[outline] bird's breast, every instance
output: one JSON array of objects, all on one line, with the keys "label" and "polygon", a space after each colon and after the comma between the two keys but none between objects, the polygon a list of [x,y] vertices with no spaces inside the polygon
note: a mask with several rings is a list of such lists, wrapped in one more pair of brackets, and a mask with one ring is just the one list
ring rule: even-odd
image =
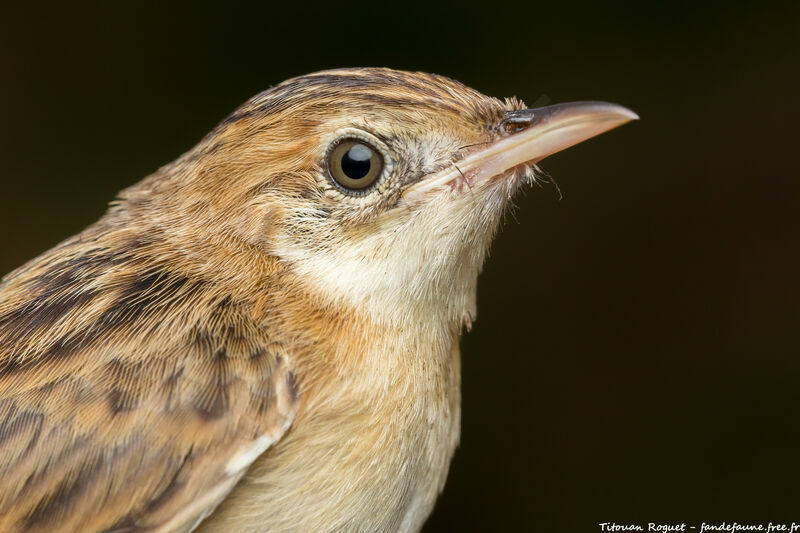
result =
[{"label": "bird's breast", "polygon": [[330,331],[327,339],[305,344],[307,349],[296,355],[302,402],[295,421],[284,439],[255,463],[245,478],[211,518],[201,527],[201,531],[419,531],[443,486],[460,430],[460,367],[457,329],[446,328],[436,331],[417,332],[370,329],[362,332]]}]

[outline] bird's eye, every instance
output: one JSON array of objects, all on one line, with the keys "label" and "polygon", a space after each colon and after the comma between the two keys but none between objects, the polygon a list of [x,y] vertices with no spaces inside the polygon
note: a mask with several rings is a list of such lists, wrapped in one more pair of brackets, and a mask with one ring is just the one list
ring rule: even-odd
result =
[{"label": "bird's eye", "polygon": [[328,157],[328,167],[331,178],[339,185],[347,190],[360,191],[365,189],[376,182],[381,175],[384,164],[383,157],[379,151],[364,141],[357,139],[345,139],[338,142],[330,151]]}]

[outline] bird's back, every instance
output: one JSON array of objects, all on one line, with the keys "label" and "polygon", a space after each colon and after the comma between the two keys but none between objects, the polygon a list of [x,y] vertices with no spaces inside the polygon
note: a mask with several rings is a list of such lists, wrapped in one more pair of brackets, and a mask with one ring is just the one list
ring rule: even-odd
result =
[{"label": "bird's back", "polygon": [[253,446],[267,448],[265,439],[277,440],[292,419],[296,394],[294,379],[288,362],[240,302],[216,290],[201,278],[179,272],[153,257],[144,238],[129,231],[113,231],[100,225],[66,242],[5,278],[0,291],[0,531],[178,530],[193,526],[229,492],[252,460]]}]

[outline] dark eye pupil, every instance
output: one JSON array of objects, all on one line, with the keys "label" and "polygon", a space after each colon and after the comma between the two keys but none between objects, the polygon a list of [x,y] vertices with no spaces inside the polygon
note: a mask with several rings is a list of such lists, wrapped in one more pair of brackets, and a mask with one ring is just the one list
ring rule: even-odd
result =
[{"label": "dark eye pupil", "polygon": [[371,158],[372,152],[370,148],[362,144],[355,144],[342,156],[341,166],[342,170],[347,177],[351,179],[360,179],[364,177],[369,173],[371,165]]}]

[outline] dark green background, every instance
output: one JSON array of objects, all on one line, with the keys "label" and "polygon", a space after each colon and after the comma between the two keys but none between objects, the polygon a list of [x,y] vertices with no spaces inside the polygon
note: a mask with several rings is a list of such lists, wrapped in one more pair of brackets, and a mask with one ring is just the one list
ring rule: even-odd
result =
[{"label": "dark green background", "polygon": [[4,273],[94,221],[117,192],[182,153],[246,98],[290,76],[338,66],[387,66],[444,73],[495,97],[517,95],[530,103],[599,98],[624,104],[641,114],[642,120],[550,158],[542,165],[558,180],[564,199],[550,186],[526,190],[497,240],[479,286],[479,321],[463,341],[464,431],[447,486],[425,531],[599,531],[598,522],[800,521],[800,334],[800,250],[800,174],[797,161],[800,61],[800,8],[788,3],[749,8],[730,4],[613,5],[609,4],[473,2],[445,4],[264,2],[131,6],[105,2],[87,6],[40,3],[31,8],[4,7],[0,52],[0,180],[0,270]]}]

